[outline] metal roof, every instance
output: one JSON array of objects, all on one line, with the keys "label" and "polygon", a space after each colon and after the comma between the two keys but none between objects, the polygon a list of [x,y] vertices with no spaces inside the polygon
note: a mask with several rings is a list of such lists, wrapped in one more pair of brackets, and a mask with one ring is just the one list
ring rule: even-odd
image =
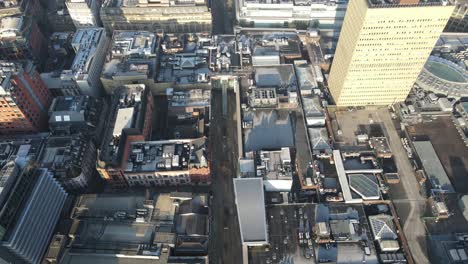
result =
[{"label": "metal roof", "polygon": [[238,178],[234,180],[234,185],[236,197],[236,202],[241,232],[242,243],[255,245],[262,244],[266,244],[268,240],[267,232],[266,219],[264,194],[263,183],[263,179],[259,178],[246,178],[242,179]]},{"label": "metal roof", "polygon": [[326,128],[308,128],[309,137],[312,147],[313,150],[331,150],[331,146],[328,142],[328,134]]},{"label": "metal roof", "polygon": [[351,189],[358,194],[364,199],[368,200],[369,199],[378,199],[380,198],[379,191],[379,187],[377,183],[377,181],[374,175],[370,174],[350,174],[348,175],[349,179],[349,184]]},{"label": "metal roof", "polygon": [[397,238],[393,222],[393,217],[389,215],[382,214],[378,215],[369,216],[370,225],[373,233],[376,240],[396,240]]},{"label": "metal roof", "polygon": [[451,193],[455,192],[454,188],[451,183],[437,155],[430,141],[414,141],[413,144],[429,181],[431,182],[432,188],[436,189],[440,189]]}]

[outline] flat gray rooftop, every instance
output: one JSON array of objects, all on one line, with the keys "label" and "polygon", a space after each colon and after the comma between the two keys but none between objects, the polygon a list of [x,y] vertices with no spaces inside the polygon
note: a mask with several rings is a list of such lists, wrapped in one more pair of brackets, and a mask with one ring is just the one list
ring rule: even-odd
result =
[{"label": "flat gray rooftop", "polygon": [[268,239],[267,234],[265,204],[263,184],[263,179],[259,178],[242,178],[234,179],[235,196],[241,232],[241,238],[244,243],[259,244],[266,244]]},{"label": "flat gray rooftop", "polygon": [[254,128],[244,129],[244,135],[245,152],[266,149],[275,149],[283,147],[294,147],[294,140],[292,122],[289,111],[271,110],[260,110],[258,109],[254,111],[244,112],[244,121],[252,121]]},{"label": "flat gray rooftop", "polygon": [[134,258],[128,257],[126,258],[107,255],[73,255],[67,254],[60,263],[67,264],[81,264],[85,263],[102,264],[157,264],[168,263],[165,261],[157,260],[154,258],[150,259],[138,258]]},{"label": "flat gray rooftop", "polygon": [[451,183],[430,141],[414,141],[413,144],[417,153],[418,157],[419,157],[425,172],[433,188],[439,188],[442,190],[449,192],[455,192],[454,188]]},{"label": "flat gray rooftop", "polygon": [[124,243],[147,244],[151,243],[152,236],[154,232],[155,226],[150,224],[133,224],[114,222],[107,223],[105,222],[99,222],[85,221],[87,222],[82,222],[80,227],[81,231],[79,234],[80,241],[93,241],[97,243]]},{"label": "flat gray rooftop", "polygon": [[76,209],[74,217],[84,217],[88,216],[95,217],[106,216],[110,213],[118,211],[123,211],[129,213],[133,213],[139,208],[143,208],[145,198],[143,194],[121,194],[120,196],[109,194],[110,195],[102,194],[89,194],[80,196],[78,201],[76,205],[77,211]]}]

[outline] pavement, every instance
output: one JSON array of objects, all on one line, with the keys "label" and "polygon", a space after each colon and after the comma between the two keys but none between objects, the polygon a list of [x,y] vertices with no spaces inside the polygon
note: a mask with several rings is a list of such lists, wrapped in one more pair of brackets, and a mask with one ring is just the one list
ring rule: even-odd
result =
[{"label": "pavement", "polygon": [[237,175],[238,156],[236,120],[241,117],[236,116],[236,100],[234,91],[228,91],[227,110],[227,115],[223,115],[223,103],[221,90],[213,90],[212,91],[212,118],[210,126],[210,139],[212,182],[211,191],[213,196],[211,205],[212,213],[212,226],[209,252],[210,258],[210,263],[217,264],[242,263],[242,251],[240,233],[234,194],[233,180]]},{"label": "pavement", "polygon": [[413,258],[415,263],[430,263],[427,257],[427,248],[425,243],[426,239],[426,231],[425,226],[420,217],[423,214],[426,200],[419,192],[419,185],[415,176],[414,171],[403,147],[400,138],[391,118],[390,114],[387,108],[377,109],[376,113],[385,126],[390,147],[394,155],[395,162],[397,166],[403,188],[407,197],[403,199],[393,199],[398,215],[407,215],[406,220],[400,217],[405,235]]}]

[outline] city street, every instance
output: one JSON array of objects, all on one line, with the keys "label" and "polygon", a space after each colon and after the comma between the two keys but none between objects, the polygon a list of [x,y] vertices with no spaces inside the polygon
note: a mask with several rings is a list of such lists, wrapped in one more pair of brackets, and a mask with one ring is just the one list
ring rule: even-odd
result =
[{"label": "city street", "polygon": [[213,34],[232,34],[233,32],[234,21],[235,19],[234,0],[211,0],[211,5],[213,20],[212,28]]},{"label": "city street", "polygon": [[227,93],[227,115],[223,116],[223,102],[221,90],[214,89],[212,92],[212,119],[210,127],[210,131],[212,183],[212,193],[213,195],[211,207],[212,211],[212,223],[210,247],[210,263],[217,264],[235,264],[242,263],[242,254],[240,234],[234,195],[233,180],[236,176],[237,170],[237,158],[238,160],[237,145],[236,118],[241,118],[236,116],[236,103],[235,94],[232,90]]},{"label": "city street", "polygon": [[[400,138],[394,126],[390,115],[387,109],[383,108],[378,110],[378,116],[385,125],[388,135],[387,135],[390,147],[393,153],[403,187],[407,197],[404,199],[393,199],[397,212],[400,216],[408,214],[406,219],[402,218],[402,222],[403,230],[405,235],[412,255],[415,263],[429,263],[427,256],[427,250],[424,243],[426,234],[424,223],[420,219],[424,205],[425,199],[419,194],[419,185],[417,181],[412,167],[408,159],[401,143]],[[409,213],[403,212],[408,210],[409,205]]]}]

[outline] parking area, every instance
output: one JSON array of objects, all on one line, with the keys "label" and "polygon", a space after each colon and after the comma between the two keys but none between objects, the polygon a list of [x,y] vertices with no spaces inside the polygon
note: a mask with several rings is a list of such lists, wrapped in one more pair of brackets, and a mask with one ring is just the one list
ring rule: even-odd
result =
[{"label": "parking area", "polygon": [[269,239],[269,247],[258,247],[249,249],[249,263],[253,263],[257,264],[264,263],[292,263],[297,264],[306,263],[308,264],[315,263],[315,256],[314,247],[312,239],[312,227],[314,223],[315,215],[315,204],[306,204],[302,205],[269,205],[267,208],[267,215]]}]

